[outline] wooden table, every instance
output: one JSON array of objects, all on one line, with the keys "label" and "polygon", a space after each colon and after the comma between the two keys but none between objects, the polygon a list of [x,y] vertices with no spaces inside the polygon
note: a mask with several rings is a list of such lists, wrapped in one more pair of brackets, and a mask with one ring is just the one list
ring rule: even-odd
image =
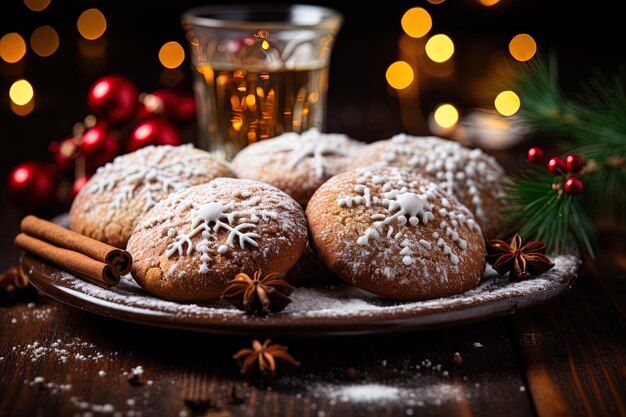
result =
[{"label": "wooden table", "polygon": [[[596,262],[586,262],[583,274],[571,292],[547,305],[506,317],[463,326],[398,336],[299,340],[279,339],[302,364],[299,370],[268,387],[249,386],[241,377],[231,354],[250,344],[250,339],[196,334],[145,327],[94,316],[43,297],[0,309],[0,416],[303,416],[307,417],[354,416],[626,416],[626,262],[623,238],[607,238]],[[17,253],[10,245],[16,231],[17,215],[3,214],[0,265],[4,268],[17,261]],[[128,372],[140,365],[144,370],[142,385],[129,384]],[[458,351],[463,363],[458,367],[451,358]],[[356,380],[346,377],[348,368],[356,370]]]}]

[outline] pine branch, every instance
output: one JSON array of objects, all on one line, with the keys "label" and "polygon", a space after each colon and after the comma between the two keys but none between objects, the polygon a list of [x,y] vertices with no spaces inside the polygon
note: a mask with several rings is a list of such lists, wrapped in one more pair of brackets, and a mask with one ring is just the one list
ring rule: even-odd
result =
[{"label": "pine branch", "polygon": [[564,192],[562,187],[563,177],[556,177],[543,168],[536,166],[528,166],[506,186],[507,200],[512,205],[504,215],[512,225],[517,225],[520,235],[525,239],[540,240],[544,242],[548,251],[560,253],[570,250],[574,246],[570,236],[573,236],[578,246],[592,257],[594,256],[592,241],[595,234],[595,228],[583,207],[581,200],[582,196],[573,196]]},{"label": "pine branch", "polygon": [[508,196],[516,205],[516,211],[510,217],[518,222],[527,237],[545,240],[548,247],[563,249],[571,232],[576,237],[579,243],[591,253],[590,246],[594,228],[588,215],[600,221],[611,217],[624,224],[626,220],[626,76],[608,77],[598,72],[583,88],[582,92],[574,99],[565,96],[558,82],[559,76],[555,56],[551,55],[548,59],[539,55],[524,66],[524,72],[517,72],[514,84],[509,86],[519,95],[522,105],[518,115],[535,133],[548,134],[559,139],[557,143],[563,154],[578,154],[585,160],[585,169],[578,175],[584,183],[584,194],[580,196],[569,196],[562,193],[560,198],[555,197],[559,192],[551,188],[556,177],[544,169],[526,170],[514,180]]}]

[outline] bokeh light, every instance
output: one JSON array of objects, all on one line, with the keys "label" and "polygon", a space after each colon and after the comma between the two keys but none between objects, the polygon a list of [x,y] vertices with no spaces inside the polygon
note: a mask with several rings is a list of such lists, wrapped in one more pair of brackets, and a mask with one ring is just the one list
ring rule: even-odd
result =
[{"label": "bokeh light", "polygon": [[479,0],[482,5],[487,7],[492,6],[500,2],[500,0]]},{"label": "bokeh light", "polygon": [[414,78],[414,74],[413,70],[410,65],[406,62],[402,61],[398,61],[391,64],[388,68],[386,72],[386,78],[389,85],[395,89],[400,90],[406,88],[413,82]]},{"label": "bokeh light", "polygon": [[268,50],[270,47],[270,43],[268,41],[264,40],[263,39],[261,46],[262,49],[264,50]]},{"label": "bokeh light", "polygon": [[458,122],[459,116],[458,110],[451,104],[447,103],[438,106],[434,113],[434,119],[437,124],[442,127],[447,129],[452,127]]},{"label": "bokeh light", "polygon": [[519,109],[521,105],[520,99],[516,93],[512,91],[508,90],[499,93],[495,99],[494,104],[496,109],[501,115],[506,116],[511,116],[515,114]]},{"label": "bokeh light", "polygon": [[454,53],[454,45],[451,39],[447,35],[443,34],[438,34],[431,37],[427,42],[425,46],[426,53],[431,60],[438,63],[444,62],[451,58]]},{"label": "bokeh light", "polygon": [[13,32],[5,35],[0,39],[0,57],[5,61],[9,63],[15,63],[19,61],[23,58],[26,53],[26,44],[22,36],[17,33]]},{"label": "bokeh light", "polygon": [[511,54],[516,60],[521,61],[527,61],[531,59],[535,54],[537,50],[537,46],[535,41],[530,35],[526,34],[519,34],[512,38],[509,44],[509,50]]},{"label": "bokeh light", "polygon": [[159,59],[161,63],[165,68],[172,69],[179,67],[183,62],[185,58],[185,52],[183,47],[177,42],[172,41],[164,44],[160,49],[158,55]]},{"label": "bokeh light", "polygon": [[34,90],[30,83],[24,79],[22,79],[17,81],[12,84],[9,90],[9,95],[12,102],[20,106],[24,106],[31,101],[34,95]]},{"label": "bokeh light", "polygon": [[98,9],[92,8],[84,11],[79,17],[77,23],[77,27],[79,32],[85,39],[92,40],[98,39],[100,37],[105,33],[107,26],[106,18]]},{"label": "bokeh light", "polygon": [[15,104],[12,100],[10,103],[10,107],[11,109],[16,115],[21,116],[26,116],[32,112],[34,110],[35,106],[35,100],[32,98],[29,102],[22,106],[23,105],[19,105]]},{"label": "bokeh light", "polygon": [[428,0],[429,3],[434,4],[440,4],[444,2],[446,0]]},{"label": "bokeh light", "polygon": [[432,19],[429,13],[424,9],[420,7],[416,7],[408,10],[403,16],[401,20],[401,25],[406,34],[414,38],[419,38],[424,36],[432,29]]},{"label": "bokeh light", "polygon": [[50,4],[51,0],[24,0],[24,4],[31,10],[37,12],[42,11],[47,8]]},{"label": "bokeh light", "polygon": [[53,54],[59,48],[59,38],[57,32],[50,26],[41,26],[33,32],[30,38],[30,46],[36,54],[43,57],[47,57]]}]

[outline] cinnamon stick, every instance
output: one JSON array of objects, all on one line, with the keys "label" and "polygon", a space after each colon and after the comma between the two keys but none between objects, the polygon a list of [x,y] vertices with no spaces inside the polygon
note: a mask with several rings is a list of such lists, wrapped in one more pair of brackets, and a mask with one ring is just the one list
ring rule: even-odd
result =
[{"label": "cinnamon stick", "polygon": [[47,261],[57,265],[63,269],[76,274],[95,284],[105,288],[109,288],[115,285],[119,282],[120,276],[113,265],[92,258],[82,253],[55,246],[49,243],[31,236],[25,233],[19,233],[15,239],[15,246],[21,249],[31,253]]},{"label": "cinnamon stick", "polygon": [[72,231],[54,223],[44,220],[32,215],[24,217],[21,223],[21,231],[26,233],[31,236],[51,243],[57,246],[81,253],[103,263],[110,264],[114,267],[118,275],[124,275],[130,272],[132,261],[132,257],[128,252]]}]

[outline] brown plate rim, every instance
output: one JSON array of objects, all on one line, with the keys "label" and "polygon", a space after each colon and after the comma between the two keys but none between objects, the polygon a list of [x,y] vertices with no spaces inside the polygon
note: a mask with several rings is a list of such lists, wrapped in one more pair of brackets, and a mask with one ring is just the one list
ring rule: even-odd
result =
[{"label": "brown plate rim", "polygon": [[285,314],[274,315],[270,317],[238,316],[239,320],[233,321],[231,316],[225,321],[225,316],[203,317],[184,316],[180,317],[174,314],[149,308],[133,306],[132,309],[115,302],[97,298],[69,287],[60,277],[59,269],[52,265],[29,254],[23,253],[20,259],[21,267],[29,281],[43,293],[67,305],[102,316],[140,324],[205,333],[248,336],[318,337],[323,336],[349,336],[399,333],[431,329],[469,323],[495,317],[514,314],[516,311],[546,303],[570,290],[578,275],[580,263],[575,273],[564,277],[563,281],[539,293],[515,295],[505,299],[500,299],[467,305],[462,303],[438,306],[418,311],[382,311],[362,317],[357,314],[349,316],[335,317],[291,317]]}]

